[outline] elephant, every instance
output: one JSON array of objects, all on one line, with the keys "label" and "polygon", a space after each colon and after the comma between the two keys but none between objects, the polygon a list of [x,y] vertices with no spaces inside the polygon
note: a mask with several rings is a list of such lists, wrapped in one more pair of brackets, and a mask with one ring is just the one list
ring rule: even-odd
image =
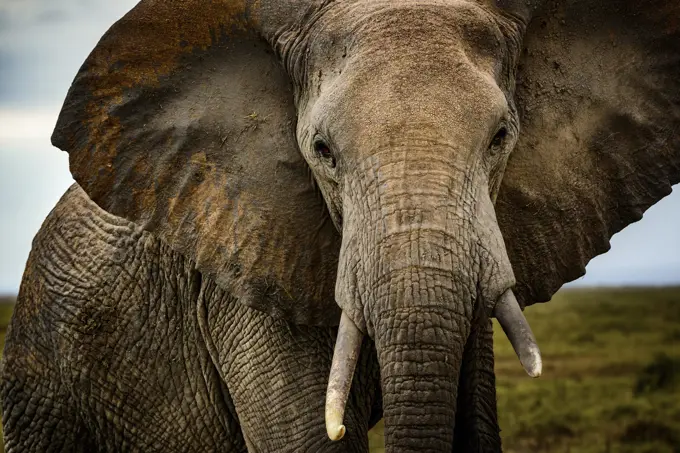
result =
[{"label": "elephant", "polygon": [[142,0],[104,35],[78,72],[64,102],[51,141],[67,153],[75,182],[48,216],[33,243],[4,350],[1,391],[5,443],[7,452],[99,451],[368,452],[367,431],[383,418],[386,452],[500,452],[501,444],[497,415],[491,318],[497,317],[530,377],[541,375],[542,357],[522,310],[548,300],[565,283],[584,275],[586,262],[609,249],[609,239],[669,193],[680,177],[680,3],[669,0],[398,0]]}]

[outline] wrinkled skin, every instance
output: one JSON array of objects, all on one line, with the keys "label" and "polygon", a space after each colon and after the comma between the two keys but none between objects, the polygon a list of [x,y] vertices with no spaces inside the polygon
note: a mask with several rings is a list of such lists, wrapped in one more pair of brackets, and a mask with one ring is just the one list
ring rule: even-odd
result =
[{"label": "wrinkled skin", "polygon": [[[133,224],[104,212],[92,203],[78,186],[73,186],[58,204],[37,236],[22,284],[22,293],[6,340],[3,400],[14,403],[4,416],[6,451],[260,451],[367,451],[367,431],[382,417],[378,363],[373,342],[365,340],[345,416],[348,433],[342,441],[329,442],[323,422],[323,403],[336,328],[295,326],[239,304],[200,274],[188,260]],[[491,324],[480,322],[466,349],[458,412],[464,414],[457,442],[466,451],[490,451],[501,448],[496,419]],[[50,325],[62,326],[50,334]]]},{"label": "wrinkled skin", "polygon": [[[359,367],[361,378],[355,381],[356,403],[350,402],[347,440],[331,445],[323,425],[323,401],[335,332],[332,328],[298,327],[243,306],[200,275],[193,264],[132,223],[107,214],[93,204],[79,187],[74,186],[49,216],[35,242],[5,349],[4,401],[16,401],[3,417],[7,451],[228,451],[366,451],[368,423],[376,423],[380,413],[371,414],[378,402],[378,371],[372,346],[367,342]],[[296,406],[291,406],[291,398],[299,399]],[[47,336],[49,324],[56,328]]]},{"label": "wrinkled skin", "polygon": [[[61,200],[36,237],[7,341],[2,379],[3,419],[7,451],[367,451],[367,430],[384,416],[386,452],[501,452],[496,406],[491,318],[502,295],[515,288],[522,306],[547,300],[562,283],[578,276],[588,259],[606,249],[610,236],[638,217],[680,180],[680,138],[668,132],[680,127],[678,31],[676,4],[655,0],[629,27],[632,7],[624,0],[607,7],[576,0],[563,3],[457,1],[211,2],[145,0],[108,32],[75,78],[52,141],[70,154],[71,171],[78,183]],[[329,441],[324,424],[324,401],[341,311],[364,336],[343,420],[347,431],[341,441]],[[594,61],[591,51],[605,52],[615,45],[617,55]],[[619,57],[634,63],[618,69]],[[557,90],[545,95],[549,81]]]}]

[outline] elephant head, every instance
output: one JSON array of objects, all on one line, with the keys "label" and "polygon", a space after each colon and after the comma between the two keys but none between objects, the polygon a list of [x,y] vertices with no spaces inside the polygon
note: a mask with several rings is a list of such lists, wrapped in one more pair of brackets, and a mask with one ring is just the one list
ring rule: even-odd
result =
[{"label": "elephant head", "polygon": [[548,300],[562,284],[583,274],[586,262],[608,248],[608,239],[669,192],[680,179],[680,8],[670,0],[598,2],[594,0],[547,1],[435,0],[422,1],[232,0],[144,0],[107,32],[78,73],[57,123],[52,143],[70,153],[71,172],[90,197],[107,211],[138,223],[196,262],[198,268],[244,304],[297,324],[340,325],[327,401],[327,428],[332,439],[343,436],[342,413],[359,341],[365,333],[374,339],[380,363],[388,451],[409,451],[416,440],[426,435],[433,451],[452,451],[458,376],[471,324],[494,314],[500,319],[529,375],[540,375],[540,355],[519,307]]}]

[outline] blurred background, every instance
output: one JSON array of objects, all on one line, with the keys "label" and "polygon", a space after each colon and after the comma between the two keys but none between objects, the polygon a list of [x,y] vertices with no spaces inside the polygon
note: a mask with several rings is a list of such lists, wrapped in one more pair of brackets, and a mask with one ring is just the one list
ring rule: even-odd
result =
[{"label": "blurred background", "polygon": [[[619,452],[680,453],[680,185],[671,194],[649,210],[640,221],[612,238],[612,250],[589,263],[586,276],[565,286],[550,303],[528,308],[527,315],[544,354],[544,376],[537,380],[526,378],[504,335],[496,335],[498,402],[505,451],[512,452]],[[136,0],[0,0],[0,220],[0,339],[2,343],[33,237],[51,208],[71,183],[66,154],[52,147],[49,138],[71,80],[93,46],[112,23],[134,5]],[[372,452],[381,452],[382,434],[380,425],[370,434]]]}]

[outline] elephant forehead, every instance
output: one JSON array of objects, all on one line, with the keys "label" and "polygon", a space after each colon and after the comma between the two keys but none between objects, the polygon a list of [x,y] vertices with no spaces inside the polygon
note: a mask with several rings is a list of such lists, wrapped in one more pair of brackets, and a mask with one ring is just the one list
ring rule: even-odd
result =
[{"label": "elephant forehead", "polygon": [[378,67],[374,72],[366,68],[348,69],[345,76],[334,84],[333,88],[325,93],[318,104],[319,115],[325,118],[329,132],[344,149],[362,149],[372,152],[405,145],[415,148],[436,148],[442,150],[473,150],[489,139],[488,135],[495,126],[508,112],[508,105],[505,94],[491,77],[469,66],[447,71],[447,75],[422,80],[417,68],[392,67]]},{"label": "elephant forehead", "polygon": [[476,64],[492,64],[503,57],[505,37],[499,26],[497,15],[475,2],[463,1],[382,1],[335,2],[325,10],[312,33],[320,42],[320,48],[336,46],[340,44],[361,48],[369,46],[372,52],[380,51],[397,60],[411,60],[414,55],[425,53],[431,54],[456,50],[462,51]]},{"label": "elephant forehead", "polygon": [[506,59],[502,35],[494,17],[482,8],[462,2],[368,2],[348,5],[340,2],[320,20],[321,24],[310,44],[309,86],[318,86],[314,116],[326,122],[330,133],[337,137],[342,136],[344,131],[351,131],[355,140],[362,140],[358,135],[374,136],[372,140],[390,136],[390,131],[402,131],[409,123],[442,134],[442,141],[451,142],[479,138],[475,132],[486,133],[485,128],[461,129],[460,124],[491,124],[507,113],[508,106],[500,81]]}]

